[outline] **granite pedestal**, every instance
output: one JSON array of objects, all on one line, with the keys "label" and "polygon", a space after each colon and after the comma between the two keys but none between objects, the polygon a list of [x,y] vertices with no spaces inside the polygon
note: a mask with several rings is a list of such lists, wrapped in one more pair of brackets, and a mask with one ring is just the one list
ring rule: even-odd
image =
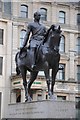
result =
[{"label": "granite pedestal", "polygon": [[51,118],[60,120],[58,119],[72,119],[72,120],[76,118],[76,115],[75,102],[65,101],[53,101],[49,100],[47,101],[38,101],[40,102],[35,101],[27,103],[28,102],[24,103],[20,103],[10,104],[8,106],[8,110],[6,114],[6,118],[8,118],[8,120],[20,120],[35,119],[39,119],[41,118],[46,119]]}]

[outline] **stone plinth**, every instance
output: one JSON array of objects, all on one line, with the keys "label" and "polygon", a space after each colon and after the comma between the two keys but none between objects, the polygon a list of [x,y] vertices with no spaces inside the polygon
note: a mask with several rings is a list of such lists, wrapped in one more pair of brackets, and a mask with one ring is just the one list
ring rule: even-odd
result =
[{"label": "stone plinth", "polygon": [[65,119],[69,118],[69,119],[71,118],[72,120],[77,117],[76,116],[75,102],[65,101],[53,101],[47,100],[49,101],[42,101],[38,102],[36,101],[27,103],[23,103],[9,104],[8,107],[8,112],[6,114],[6,118],[10,119],[9,118],[11,119],[9,120],[17,120],[17,119],[21,120],[25,119],[23,120],[27,120],[27,118],[39,118],[37,119],[42,118],[57,118],[59,120],[59,118],[65,118],[63,119],[67,118]]}]

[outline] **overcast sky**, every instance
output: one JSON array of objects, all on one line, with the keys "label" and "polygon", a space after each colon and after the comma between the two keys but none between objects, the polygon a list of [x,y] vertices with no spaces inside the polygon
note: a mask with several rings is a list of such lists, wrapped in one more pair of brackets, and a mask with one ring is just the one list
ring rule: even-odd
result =
[{"label": "overcast sky", "polygon": [[80,0],[54,0],[52,1],[63,2],[79,2]]},{"label": "overcast sky", "polygon": [[[34,1],[37,2],[41,1],[46,2],[79,2],[80,0],[25,0],[28,2]],[[0,1],[10,2],[11,1],[16,2],[20,2],[22,0],[2,0]]]}]

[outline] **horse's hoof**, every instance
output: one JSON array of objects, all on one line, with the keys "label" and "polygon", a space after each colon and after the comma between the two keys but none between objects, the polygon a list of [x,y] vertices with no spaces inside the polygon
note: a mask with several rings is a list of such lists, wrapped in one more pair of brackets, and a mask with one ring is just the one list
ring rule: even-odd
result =
[{"label": "horse's hoof", "polygon": [[27,98],[26,98],[25,102],[31,102],[33,100],[31,99],[33,98],[29,97]]},{"label": "horse's hoof", "polygon": [[49,91],[48,94],[49,97],[53,94]]},{"label": "horse's hoof", "polygon": [[32,100],[32,98],[30,97],[28,97],[28,102],[31,102]]},{"label": "horse's hoof", "polygon": [[28,100],[25,100],[26,103]]},{"label": "horse's hoof", "polygon": [[56,97],[54,95],[50,95],[52,96],[49,96],[49,99],[53,101],[56,101]]},{"label": "horse's hoof", "polygon": [[28,100],[28,98],[25,98],[25,102],[29,101]]}]

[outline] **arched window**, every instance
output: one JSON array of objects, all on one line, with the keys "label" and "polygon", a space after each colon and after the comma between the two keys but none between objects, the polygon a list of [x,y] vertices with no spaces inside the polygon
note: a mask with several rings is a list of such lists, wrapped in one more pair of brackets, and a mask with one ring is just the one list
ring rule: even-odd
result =
[{"label": "arched window", "polygon": [[47,19],[47,9],[45,8],[40,8],[41,16],[41,20],[42,20],[46,21]]},{"label": "arched window", "polygon": [[57,74],[56,79],[61,80],[65,80],[65,64],[61,64],[60,62],[59,67],[60,68],[64,68],[60,70],[59,70]]},{"label": "arched window", "polygon": [[21,17],[26,18],[28,18],[28,6],[26,5],[21,5]]},{"label": "arched window", "polygon": [[0,75],[4,74],[3,73],[3,57],[0,57]]},{"label": "arched window", "polygon": [[65,21],[65,12],[63,11],[59,11],[59,23],[63,23],[64,25]]},{"label": "arched window", "polygon": [[80,13],[78,13],[77,16],[77,24],[80,25]]},{"label": "arched window", "polygon": [[20,47],[22,47],[24,39],[26,32],[26,30],[22,29],[20,33]]},{"label": "arched window", "polygon": [[[11,14],[11,4],[12,4],[10,0],[9,1],[4,0],[3,4],[4,3],[4,13],[6,13],[6,14]],[[0,4],[2,4],[1,1]],[[3,6],[1,5],[1,6]]]},{"label": "arched window", "polygon": [[80,81],[80,65],[77,65],[77,81]]},{"label": "arched window", "polygon": [[60,43],[59,51],[63,53],[65,52],[65,37],[62,35]]},{"label": "arched window", "polygon": [[78,37],[77,39],[76,50],[77,48],[77,53],[80,54],[80,37]]},{"label": "arched window", "polygon": [[0,29],[0,44],[4,45],[3,44],[3,43],[4,31],[3,29]]}]

